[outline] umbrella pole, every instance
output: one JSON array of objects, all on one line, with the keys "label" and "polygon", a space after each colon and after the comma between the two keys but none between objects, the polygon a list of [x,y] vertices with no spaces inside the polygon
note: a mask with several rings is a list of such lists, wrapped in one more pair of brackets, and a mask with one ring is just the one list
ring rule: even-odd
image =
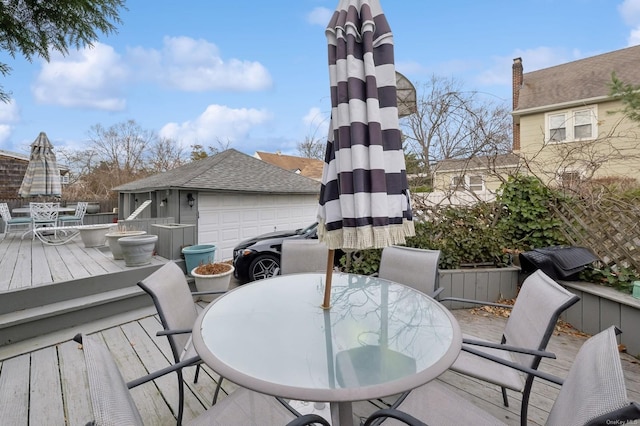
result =
[{"label": "umbrella pole", "polygon": [[329,248],[328,252],[326,269],[325,286],[324,300],[322,306],[323,309],[330,309],[330,298],[332,279],[333,266],[334,262],[335,250]]}]

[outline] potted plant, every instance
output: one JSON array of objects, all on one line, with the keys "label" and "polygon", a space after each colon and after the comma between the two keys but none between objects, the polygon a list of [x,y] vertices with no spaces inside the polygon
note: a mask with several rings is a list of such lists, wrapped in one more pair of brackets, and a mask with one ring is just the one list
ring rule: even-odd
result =
[{"label": "potted plant", "polygon": [[123,256],[121,248],[118,242],[119,239],[123,237],[128,237],[132,236],[143,235],[147,233],[146,231],[127,228],[126,226],[118,224],[116,228],[111,230],[106,234],[106,238],[114,259],[118,260],[122,260]]},{"label": "potted plant", "polygon": [[[228,290],[231,278],[234,271],[234,268],[230,262],[210,262],[208,263],[202,263],[191,271],[191,275],[195,278],[195,283],[197,291],[201,292],[206,291],[224,291]],[[207,295],[205,296],[201,296],[201,300],[208,302],[212,301],[217,295]]]}]

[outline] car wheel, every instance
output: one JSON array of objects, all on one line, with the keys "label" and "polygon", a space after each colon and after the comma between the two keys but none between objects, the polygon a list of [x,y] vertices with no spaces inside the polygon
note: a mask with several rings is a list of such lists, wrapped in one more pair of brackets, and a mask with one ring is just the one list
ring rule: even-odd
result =
[{"label": "car wheel", "polygon": [[250,281],[253,281],[268,278],[279,274],[280,266],[279,259],[272,255],[260,255],[255,258],[250,265],[249,270],[249,277]]}]

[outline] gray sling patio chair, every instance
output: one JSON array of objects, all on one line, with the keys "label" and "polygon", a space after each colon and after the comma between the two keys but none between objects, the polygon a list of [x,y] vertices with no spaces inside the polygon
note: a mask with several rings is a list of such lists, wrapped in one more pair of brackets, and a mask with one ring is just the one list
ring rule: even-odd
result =
[{"label": "gray sling patio chair", "polygon": [[[129,389],[175,371],[187,365],[188,360],[151,374],[135,382],[125,382],[108,348],[101,342],[88,336],[78,335],[73,339],[82,344],[88,379],[90,400],[93,418],[87,425],[113,425],[142,426],[144,422],[130,393]],[[329,426],[327,422],[319,416],[311,415],[298,417],[277,399],[273,397],[244,389],[238,389],[214,406],[186,424],[190,426],[226,426],[230,425],[257,426],[281,425],[298,426],[317,424]],[[178,426],[182,423],[178,418]]]},{"label": "gray sling patio chair", "polygon": [[[176,364],[189,359],[193,360],[192,365],[196,365],[196,370],[194,382],[197,382],[202,361],[196,352],[191,339],[191,331],[199,312],[192,296],[202,294],[221,294],[225,292],[197,292],[191,293],[185,274],[179,266],[173,262],[169,262],[138,283],[138,286],[151,296],[156,308],[164,330],[157,333],[157,335],[165,335],[168,339],[174,360]],[[177,370],[179,390],[179,411],[178,418],[181,422],[184,398],[184,381],[182,369]],[[213,403],[216,402],[222,381],[221,377],[214,393]]]},{"label": "gray sling patio chair", "polygon": [[327,246],[316,239],[292,239],[282,241],[280,269],[281,274],[288,274],[310,272],[325,272],[327,263],[328,250]]},{"label": "gray sling patio chair", "polygon": [[440,250],[429,250],[399,246],[390,246],[384,248],[382,251],[378,276],[382,278],[409,286],[435,298],[443,289],[438,287],[438,280],[439,276],[438,269],[440,254]]},{"label": "gray sling patio chair", "polygon": [[[440,298],[440,302],[451,301],[462,302],[511,308],[511,313],[506,323],[500,343],[494,343],[482,340],[463,334],[463,346],[482,347],[481,351],[491,354],[508,362],[515,362],[533,370],[537,369],[543,357],[556,357],[545,350],[561,313],[578,301],[579,297],[562,287],[540,270],[527,277],[523,283],[513,306],[452,297]],[[535,375],[529,374],[522,375],[520,372],[501,364],[473,354],[464,350],[450,368],[454,371],[498,385],[502,390],[504,405],[508,407],[507,388],[522,393],[521,412],[521,420],[526,423],[529,397]]]},{"label": "gray sling patio chair", "polygon": [[[528,374],[562,386],[550,411],[546,424],[567,426],[582,425],[620,425],[640,419],[640,405],[628,400],[627,392],[616,337],[617,329],[613,326],[588,339],[582,346],[577,355],[566,378],[562,379],[540,371],[513,364],[510,365]],[[386,409],[375,412],[365,421],[364,426],[376,424],[382,419],[389,417],[396,420],[384,421],[385,425],[407,424],[417,426],[428,424],[432,426],[458,424],[489,425],[500,425],[504,423],[436,381],[415,390],[399,405],[398,409]]]}]

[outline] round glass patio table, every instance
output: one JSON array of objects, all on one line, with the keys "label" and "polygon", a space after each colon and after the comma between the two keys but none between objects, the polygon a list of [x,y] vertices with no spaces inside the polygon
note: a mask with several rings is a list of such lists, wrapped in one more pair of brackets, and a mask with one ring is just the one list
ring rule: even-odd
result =
[{"label": "round glass patio table", "polygon": [[461,348],[462,338],[459,326],[452,314],[438,302],[423,293],[403,285],[375,277],[333,273],[330,309],[322,309],[325,277],[323,273],[284,275],[258,281],[238,287],[215,300],[200,314],[194,326],[193,339],[196,350],[205,363],[223,377],[239,385],[265,394],[298,400],[331,402],[332,425],[353,424],[351,402],[394,395],[420,386],[439,376],[456,360]]}]

